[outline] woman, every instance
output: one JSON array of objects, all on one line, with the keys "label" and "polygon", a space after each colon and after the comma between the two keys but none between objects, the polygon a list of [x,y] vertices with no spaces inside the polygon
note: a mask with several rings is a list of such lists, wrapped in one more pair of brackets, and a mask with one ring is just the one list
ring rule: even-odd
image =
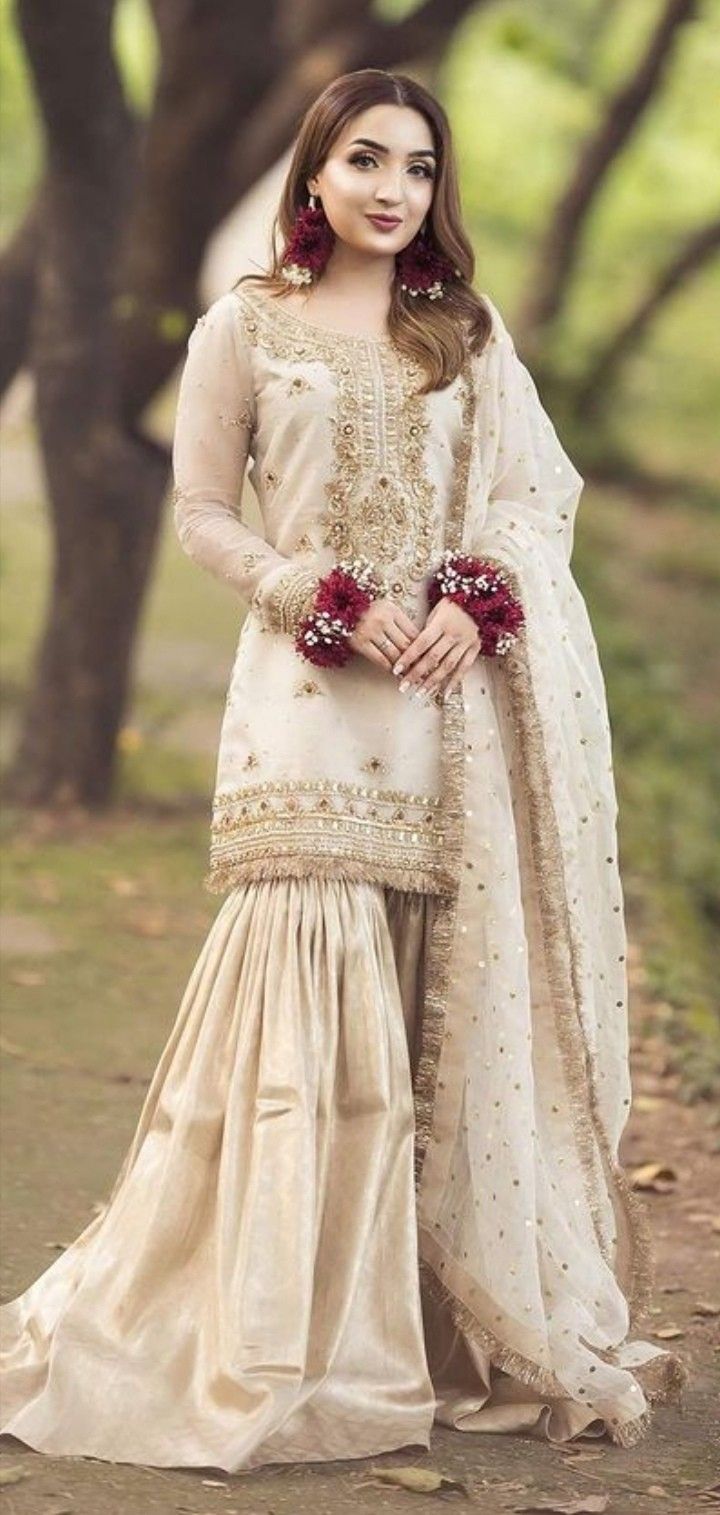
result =
[{"label": "woman", "polygon": [[[669,1351],[628,1337],[651,1295],[646,1217],[616,1161],[630,1104],[624,932],[610,738],[603,680],[584,602],[568,568],[582,480],[562,448],[494,303],[472,291],[473,256],[462,226],[448,121],[439,104],[412,80],[370,68],[336,79],[303,120],[278,213],[284,244],[267,276],[245,278],[213,304],[190,335],[174,440],[175,522],[185,550],[248,600],[222,726],[207,888],[227,893],[196,964],[107,1207],[5,1314],[4,1429],[39,1449],[143,1464],[246,1469],[273,1462],[358,1457],[429,1442],[433,1419],[467,1431],[524,1430],[562,1442],[586,1432],[629,1446],[648,1429],[653,1401],[679,1395],[687,1370]],[[262,538],[241,522],[239,504],[247,459],[265,524]]]}]

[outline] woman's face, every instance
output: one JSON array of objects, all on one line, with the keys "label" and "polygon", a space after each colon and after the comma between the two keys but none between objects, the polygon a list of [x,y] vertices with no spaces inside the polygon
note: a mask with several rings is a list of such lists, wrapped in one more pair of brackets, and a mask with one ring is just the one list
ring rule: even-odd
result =
[{"label": "woman's face", "polygon": [[[361,252],[395,255],[411,241],[421,227],[433,199],[436,163],[431,130],[423,115],[409,107],[383,103],[364,110],[347,123],[318,173],[308,183],[309,191],[318,196],[336,237]],[[371,219],[373,215],[390,218],[384,226]]]}]

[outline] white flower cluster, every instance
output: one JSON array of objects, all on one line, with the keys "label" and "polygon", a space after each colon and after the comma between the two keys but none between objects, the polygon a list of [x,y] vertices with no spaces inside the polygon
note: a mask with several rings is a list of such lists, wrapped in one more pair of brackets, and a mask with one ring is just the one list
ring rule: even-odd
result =
[{"label": "white flower cluster", "polygon": [[311,283],[313,275],[310,268],[294,263],[290,263],[282,266],[280,271],[283,279],[287,282],[294,285],[299,286]]},{"label": "white flower cluster", "polygon": [[307,628],[302,634],[302,641],[311,646],[321,642],[329,644],[337,641],[338,637],[348,637],[351,633],[351,628],[338,618],[332,616],[326,611],[320,611],[313,614],[312,626]]},{"label": "white flower cluster", "polygon": [[459,590],[470,593],[476,588],[493,593],[497,591],[498,583],[509,584],[507,574],[499,567],[492,569],[491,574],[484,573],[474,574],[463,574],[455,567],[455,559],[466,554],[458,554],[451,549],[446,549],[441,558],[441,566],[437,572],[437,580],[443,594],[450,594]]},{"label": "white flower cluster", "polygon": [[373,564],[367,556],[361,554],[353,559],[343,559],[338,562],[337,567],[354,578],[359,587],[376,598],[385,593],[385,587],[377,575]]}]

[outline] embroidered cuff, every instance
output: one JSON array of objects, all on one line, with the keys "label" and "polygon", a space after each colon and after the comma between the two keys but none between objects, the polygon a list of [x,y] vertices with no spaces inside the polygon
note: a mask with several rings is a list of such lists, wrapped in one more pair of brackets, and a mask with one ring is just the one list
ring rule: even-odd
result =
[{"label": "embroidered cuff", "polygon": [[514,645],[525,619],[515,577],[502,563],[490,558],[464,554],[447,549],[443,555],[439,566],[428,582],[428,604],[431,609],[444,597],[456,602],[472,617],[480,632],[482,654],[489,656],[502,655]]},{"label": "embroidered cuff", "polygon": [[311,609],[319,582],[318,575],[305,568],[296,568],[291,564],[270,587],[261,583],[255,592],[251,604],[264,629],[294,636],[302,621]]},{"label": "embroidered cuff", "polygon": [[347,640],[371,602],[387,592],[383,582],[377,575],[369,559],[362,555],[354,559],[341,561],[327,574],[320,579],[311,609],[301,622],[295,640],[295,647],[300,655],[318,666],[343,666],[353,654]]}]

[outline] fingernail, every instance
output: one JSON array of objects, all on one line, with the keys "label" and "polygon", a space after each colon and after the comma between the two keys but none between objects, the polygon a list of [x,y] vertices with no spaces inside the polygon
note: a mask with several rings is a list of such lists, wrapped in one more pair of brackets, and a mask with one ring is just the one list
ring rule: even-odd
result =
[{"label": "fingernail", "polygon": [[400,675],[404,672],[404,668],[397,663],[393,667],[392,671],[396,675]]},{"label": "fingernail", "polygon": [[409,686],[409,681],[405,680],[398,686],[400,692],[406,692]]}]

